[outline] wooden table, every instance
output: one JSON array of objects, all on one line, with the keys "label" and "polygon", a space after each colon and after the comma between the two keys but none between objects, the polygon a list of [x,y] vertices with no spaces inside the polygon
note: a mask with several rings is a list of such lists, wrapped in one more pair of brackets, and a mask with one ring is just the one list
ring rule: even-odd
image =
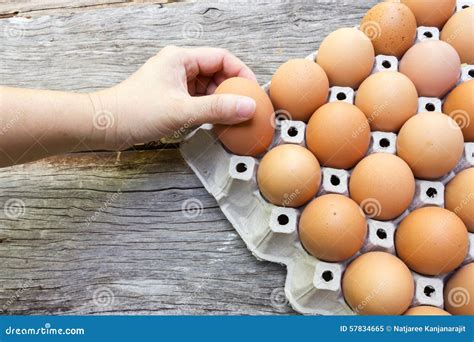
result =
[{"label": "wooden table", "polygon": [[[283,266],[256,260],[227,221],[214,200],[206,191],[173,146],[155,144],[139,151],[75,153],[0,170],[0,310],[7,314],[282,314],[295,313],[289,306],[271,299],[281,294],[286,272]],[[16,86],[81,91],[88,91],[109,86],[124,79],[165,45],[198,46],[207,45],[225,47],[245,61],[254,71],[262,84],[268,81],[278,66],[290,58],[303,57],[313,52],[328,33],[338,28],[356,25],[375,1],[299,1],[165,3],[132,3],[125,1],[46,1],[0,5],[0,84]],[[182,205],[187,198],[196,198],[203,203],[202,213],[196,217],[183,216]],[[2,207],[14,208],[16,203],[18,211],[5,212]]]}]

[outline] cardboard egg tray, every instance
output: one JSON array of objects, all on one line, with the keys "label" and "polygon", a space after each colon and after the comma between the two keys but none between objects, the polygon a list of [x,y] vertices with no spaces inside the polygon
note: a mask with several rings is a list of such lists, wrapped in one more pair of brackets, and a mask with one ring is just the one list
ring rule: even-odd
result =
[{"label": "cardboard egg tray", "polygon": [[[379,221],[368,218],[368,232],[365,243],[359,252],[348,260],[338,263],[320,261],[306,252],[299,240],[298,231],[298,220],[303,208],[278,207],[268,202],[261,195],[256,182],[256,173],[260,158],[233,155],[224,148],[212,131],[212,125],[206,124],[201,126],[187,136],[181,147],[183,157],[200,180],[208,192],[214,196],[222,211],[244,241],[249,249],[257,258],[286,265],[287,271],[285,294],[295,311],[305,314],[342,315],[356,314],[345,302],[341,289],[341,282],[344,269],[351,261],[362,253],[377,250],[395,254],[394,235],[398,224],[410,211],[423,206],[444,206],[444,186],[461,170],[474,166],[474,143],[465,143],[463,157],[455,168],[448,174],[436,181],[416,180],[416,190],[414,198],[408,210],[393,221]],[[415,293],[412,305],[430,305],[443,308],[443,292],[444,280],[451,274],[446,274],[439,277],[424,276],[412,271],[415,283]],[[300,121],[282,120],[275,121],[276,132],[270,149],[280,144],[298,144],[305,147],[305,123]],[[322,167],[322,176],[320,189],[317,196],[328,193],[336,193],[348,196],[348,183],[352,170],[347,170]],[[396,154],[396,137],[395,133],[373,131],[371,135],[370,147],[367,154],[378,152]],[[353,103],[356,93],[353,89],[344,87],[330,87],[328,102],[341,101]],[[399,70],[397,57],[377,55],[372,73],[387,70]],[[420,97],[418,111],[441,111],[443,99]],[[426,27],[418,27],[417,41],[428,39],[438,39],[439,33],[438,28]],[[462,65],[459,82],[472,79],[468,71],[474,70],[473,65]],[[474,234],[469,233],[470,248],[464,264],[474,260]],[[314,61],[318,52],[307,57]],[[263,87],[268,93],[269,83]],[[458,1],[458,10],[463,7]]]}]

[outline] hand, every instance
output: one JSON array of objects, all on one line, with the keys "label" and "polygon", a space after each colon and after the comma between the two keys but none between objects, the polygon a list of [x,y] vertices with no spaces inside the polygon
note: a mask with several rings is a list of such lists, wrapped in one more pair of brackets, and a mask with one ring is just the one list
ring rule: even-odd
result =
[{"label": "hand", "polygon": [[94,126],[99,129],[93,132],[95,139],[103,142],[101,147],[107,149],[122,149],[133,144],[156,140],[183,128],[208,123],[235,124],[250,119],[255,111],[255,101],[247,97],[232,95],[212,95],[218,85],[228,78],[238,76],[256,81],[255,75],[244,63],[224,49],[212,48],[201,48],[187,49],[171,46],[163,48],[156,56],[149,59],[137,72],[121,83],[113,87],[89,94],[96,113]]}]

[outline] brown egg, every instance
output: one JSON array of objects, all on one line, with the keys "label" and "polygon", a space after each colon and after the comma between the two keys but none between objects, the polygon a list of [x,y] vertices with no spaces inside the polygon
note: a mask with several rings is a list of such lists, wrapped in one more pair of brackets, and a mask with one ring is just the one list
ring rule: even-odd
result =
[{"label": "brown egg", "polygon": [[425,316],[429,316],[433,315],[438,316],[442,316],[451,315],[448,312],[441,309],[437,307],[431,306],[416,306],[418,307],[413,307],[407,310],[404,315]]},{"label": "brown egg", "polygon": [[464,148],[462,132],[453,119],[441,113],[429,112],[418,114],[409,119],[401,128],[397,139],[397,155],[406,161],[414,173],[415,177],[423,179],[437,179],[451,171],[460,159]]},{"label": "brown egg", "polygon": [[419,96],[441,98],[455,85],[460,75],[460,70],[461,66],[459,57],[456,51],[448,44],[442,41],[436,40],[426,40],[416,44],[407,51],[400,62],[399,70],[409,78],[415,85]]},{"label": "brown egg", "polygon": [[471,262],[455,272],[453,276],[448,280],[444,288],[444,304],[447,311],[454,315],[474,315],[474,263]]},{"label": "brown egg", "polygon": [[327,101],[329,86],[329,81],[324,71],[319,65],[312,61],[305,59],[292,59],[280,66],[272,78],[270,86],[270,97],[276,110],[283,110],[289,113],[287,119],[299,120],[307,122],[313,112]]},{"label": "brown egg", "polygon": [[219,94],[233,94],[251,97],[256,101],[256,109],[253,118],[249,120],[236,125],[214,125],[214,129],[216,134],[225,147],[226,147],[233,153],[240,155],[257,156],[264,152],[270,145],[272,141],[274,133],[274,112],[272,104],[269,98],[265,92],[257,83],[247,79],[239,77],[234,77],[226,80],[219,85],[214,93]]},{"label": "brown egg", "polygon": [[318,161],[314,155],[307,149],[298,145],[288,144],[283,144],[272,149],[267,153],[263,157],[258,168],[257,175],[257,180],[259,188],[264,198],[275,205],[287,207],[298,207],[306,203],[314,197],[319,189],[321,178],[321,173]]},{"label": "brown egg", "polygon": [[450,92],[443,105],[443,112],[450,116],[461,128],[465,142],[474,142],[474,80],[468,80],[470,81],[463,82]]},{"label": "brown egg", "polygon": [[415,87],[408,77],[398,72],[390,71],[378,72],[368,77],[360,86],[357,92],[355,100],[355,105],[364,112],[370,124],[372,130],[376,131],[397,132],[406,121],[417,112],[418,102],[418,95]]},{"label": "brown egg", "polygon": [[412,172],[407,164],[401,159],[391,154],[385,153],[376,153],[368,156],[361,160],[354,169],[349,180],[349,190],[351,198],[355,200],[369,217],[381,220],[390,220],[395,218],[402,214],[409,206],[412,201],[415,191],[415,180]]},{"label": "brown egg", "polygon": [[413,44],[416,37],[416,20],[414,15],[406,5],[400,3],[390,2],[380,2],[369,10],[364,17],[360,26],[360,30],[366,34],[372,41],[376,54],[391,55],[395,56],[399,59]]},{"label": "brown egg", "polygon": [[414,295],[414,281],[411,272],[401,260],[390,254],[383,252],[370,252],[361,255],[349,264],[343,276],[342,285],[343,294],[346,301],[349,305],[356,313],[364,315],[399,315],[405,312],[411,303]]},{"label": "brown egg", "polygon": [[359,85],[371,72],[374,62],[374,49],[371,43],[363,33],[354,28],[342,28],[333,32],[326,37],[321,44],[317,56],[317,62],[323,68],[327,75],[331,86],[339,86],[350,87],[356,90]]},{"label": "brown egg", "polygon": [[400,2],[408,6],[415,16],[416,20],[418,26],[425,26],[438,27],[440,30],[446,22],[451,16],[455,9],[456,4],[456,0],[401,0]]},{"label": "brown egg", "polygon": [[473,45],[474,37],[474,7],[470,7],[457,12],[448,20],[440,34],[440,39],[452,45],[459,55],[462,63],[474,64],[474,43]]},{"label": "brown egg", "polygon": [[470,232],[474,234],[474,167],[471,167],[460,172],[447,184],[445,192],[445,208],[452,211],[459,216]]},{"label": "brown egg", "polygon": [[448,210],[438,207],[424,207],[415,210],[402,220],[395,234],[395,245],[398,256],[413,270],[419,273],[427,275],[440,275],[451,271],[460,266],[467,253],[468,247],[468,233],[466,228],[460,218]]},{"label": "brown egg", "polygon": [[370,141],[370,127],[364,114],[354,105],[344,102],[334,102],[325,104],[314,113],[309,122],[306,131],[306,142],[308,147],[316,156],[323,166],[346,169],[353,167],[357,162],[363,158],[367,151]]},{"label": "brown egg", "polygon": [[365,218],[362,214],[358,205],[352,200],[345,196],[337,194],[328,194],[317,198],[308,204],[302,213],[299,224],[299,229],[300,239],[303,245],[310,254],[321,260],[332,262],[338,262],[349,258],[355,254],[362,246],[365,240],[367,229],[367,224]]}]

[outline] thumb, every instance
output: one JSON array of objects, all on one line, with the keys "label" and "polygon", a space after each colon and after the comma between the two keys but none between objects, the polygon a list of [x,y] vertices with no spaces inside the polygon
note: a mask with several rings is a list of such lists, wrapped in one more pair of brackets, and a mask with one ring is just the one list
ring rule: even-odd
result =
[{"label": "thumb", "polygon": [[207,123],[232,124],[236,124],[249,119],[253,116],[256,108],[256,103],[253,99],[249,97],[225,94],[211,95],[191,98],[186,106],[188,113],[192,113],[196,116],[198,124]]}]

